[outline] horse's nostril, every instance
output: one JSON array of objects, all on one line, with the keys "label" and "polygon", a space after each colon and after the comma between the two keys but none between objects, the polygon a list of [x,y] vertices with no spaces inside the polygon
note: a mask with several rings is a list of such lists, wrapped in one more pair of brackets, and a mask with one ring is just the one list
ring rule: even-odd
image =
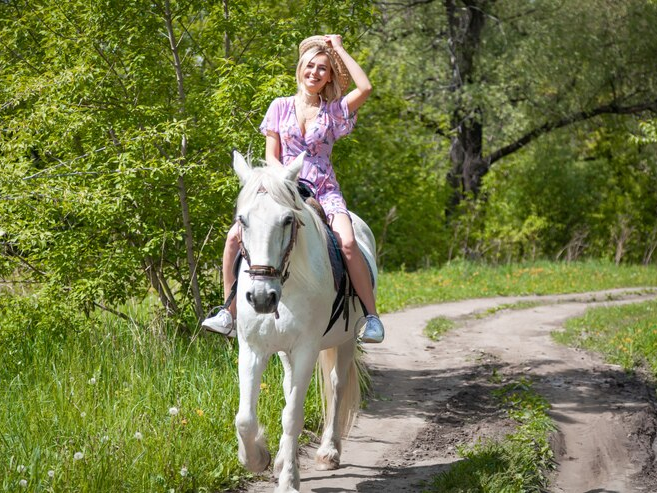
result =
[{"label": "horse's nostril", "polygon": [[271,292],[268,298],[269,306],[276,306],[278,302],[278,296],[276,292]]}]

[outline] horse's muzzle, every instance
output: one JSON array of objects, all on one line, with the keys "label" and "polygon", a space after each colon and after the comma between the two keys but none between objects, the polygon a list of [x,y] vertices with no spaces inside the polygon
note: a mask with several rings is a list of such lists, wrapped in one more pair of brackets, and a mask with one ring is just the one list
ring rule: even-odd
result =
[{"label": "horse's muzzle", "polygon": [[260,314],[266,314],[276,312],[281,295],[281,290],[280,283],[275,283],[264,281],[254,282],[251,287],[247,290],[246,295],[247,302],[251,305],[256,312]]}]

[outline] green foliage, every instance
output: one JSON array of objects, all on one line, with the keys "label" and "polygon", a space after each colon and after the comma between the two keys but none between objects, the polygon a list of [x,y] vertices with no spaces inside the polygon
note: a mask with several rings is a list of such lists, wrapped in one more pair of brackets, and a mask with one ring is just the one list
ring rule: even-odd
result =
[{"label": "green foliage", "polygon": [[494,168],[485,179],[486,203],[478,207],[480,218],[474,233],[475,241],[470,241],[471,248],[487,259],[498,261],[547,257],[573,260],[581,256],[642,263],[651,263],[657,231],[654,212],[657,207],[654,191],[657,187],[657,162],[654,157],[654,145],[632,145],[627,137],[633,127],[617,119],[609,119],[607,126],[601,129],[583,128],[577,134],[562,132],[547,136],[528,150]]},{"label": "green foliage", "polygon": [[[394,87],[394,92],[405,104],[406,112],[389,112],[389,118],[399,118],[393,138],[411,128],[420,140],[412,148],[421,148],[423,143],[436,143],[431,161],[440,165],[432,170],[441,178],[450,173],[451,182],[462,180],[468,170],[485,176],[484,186],[475,203],[455,204],[447,200],[442,178],[434,180],[439,209],[449,209],[446,216],[414,198],[416,217],[440,217],[433,234],[423,231],[435,256],[426,255],[426,249],[409,249],[407,254],[386,265],[416,267],[423,255],[433,262],[458,258],[483,258],[496,262],[585,256],[612,258],[616,261],[650,262],[655,248],[654,198],[655,180],[653,124],[640,110],[656,108],[657,80],[653,69],[657,47],[649,27],[657,21],[656,3],[633,0],[622,3],[607,1],[562,2],[557,0],[533,1],[530,7],[521,2],[455,1],[445,2],[382,2],[381,27],[371,41],[372,56],[384,69],[379,70],[376,87]],[[469,44],[466,26],[472,26],[475,13],[482,15],[482,34]],[[455,165],[462,160],[456,138],[473,159],[470,170]],[[413,237],[411,228],[399,220],[389,231],[404,231],[403,241]],[[460,23],[449,22],[449,5],[453,5]],[[640,133],[632,115],[639,115],[643,120]],[[377,149],[376,140],[368,140],[368,148]],[[408,148],[400,146],[397,152],[406,153]]]},{"label": "green foliage", "polygon": [[183,323],[191,312],[198,278],[203,301],[210,306],[220,297],[221,286],[215,281],[225,231],[229,228],[237,186],[229,166],[232,147],[262,155],[264,141],[257,128],[272,98],[294,90],[293,69],[297,42],[314,30],[340,32],[351,38],[372,20],[370,2],[359,0],[329,4],[317,2],[130,2],[119,0],[96,2],[42,0],[35,2],[13,0],[0,5],[0,100],[0,163],[0,276],[39,287],[65,289],[73,306],[89,311],[98,306],[115,307],[134,297],[141,298],[154,289],[167,313]]},{"label": "green foliage", "polygon": [[644,303],[633,304],[625,306],[603,307],[588,310],[584,316],[566,321],[564,332],[554,332],[553,336],[558,342],[595,351],[604,354],[608,361],[622,366],[625,370],[632,371],[643,368],[647,369],[653,376],[657,378],[657,327],[655,323],[657,310],[657,302],[651,301]]},{"label": "green foliage", "polygon": [[482,441],[471,446],[463,445],[458,452],[465,458],[454,465],[446,472],[433,479],[425,493],[435,492],[466,493],[494,493],[503,492],[507,493],[542,492],[547,485],[546,473],[554,467],[553,456],[548,440],[555,427],[547,413],[550,407],[548,402],[533,390],[531,382],[523,378],[518,381],[506,385],[493,393],[507,409],[509,417],[518,423],[516,430],[501,441],[490,440]]}]

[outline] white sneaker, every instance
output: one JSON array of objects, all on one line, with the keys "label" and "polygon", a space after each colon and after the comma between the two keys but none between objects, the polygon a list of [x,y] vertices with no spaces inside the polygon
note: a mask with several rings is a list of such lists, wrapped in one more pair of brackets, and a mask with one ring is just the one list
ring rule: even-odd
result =
[{"label": "white sneaker", "polygon": [[365,343],[380,343],[384,340],[385,334],[383,325],[378,317],[374,315],[367,315],[365,318],[365,326],[360,338],[361,341]]},{"label": "white sneaker", "polygon": [[236,330],[233,318],[230,312],[223,307],[216,315],[208,317],[202,322],[201,327],[208,331],[218,333],[230,337],[236,337]]}]

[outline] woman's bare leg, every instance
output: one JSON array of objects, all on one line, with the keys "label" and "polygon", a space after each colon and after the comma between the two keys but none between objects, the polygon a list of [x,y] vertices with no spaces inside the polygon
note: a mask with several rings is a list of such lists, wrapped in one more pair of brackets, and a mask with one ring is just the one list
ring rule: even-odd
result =
[{"label": "woman's bare leg", "polygon": [[351,220],[347,214],[334,214],[331,225],[345,259],[352,283],[359,297],[370,315],[377,315],[377,313],[370,271],[356,241]]},{"label": "woman's bare leg", "polygon": [[[234,263],[239,251],[238,232],[238,224],[233,224],[228,233],[227,236],[222,259],[222,270],[224,286],[224,301],[227,301],[232,286],[235,280],[234,269]],[[227,308],[230,312],[233,318],[235,318],[236,311],[234,298],[231,304]]]}]

